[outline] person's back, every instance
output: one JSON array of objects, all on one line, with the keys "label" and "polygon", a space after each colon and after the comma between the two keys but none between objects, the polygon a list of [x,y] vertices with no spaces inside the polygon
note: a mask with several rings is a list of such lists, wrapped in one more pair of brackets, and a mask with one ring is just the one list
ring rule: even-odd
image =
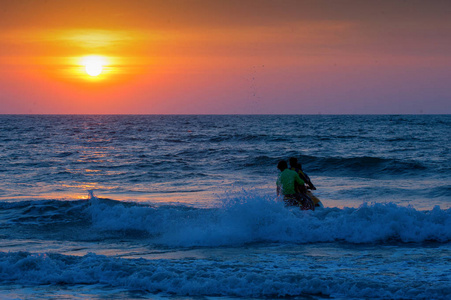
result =
[{"label": "person's back", "polygon": [[278,177],[276,184],[277,184],[277,194],[278,196],[282,194],[284,199],[285,204],[291,206],[295,206],[300,204],[300,197],[296,190],[296,185],[304,185],[304,183],[297,173],[289,169],[287,163],[284,161],[280,161],[277,167],[281,172]]},{"label": "person's back", "polygon": [[295,187],[296,183],[301,184],[305,184],[296,172],[287,168],[282,171],[279,175],[277,182],[279,187],[281,187],[281,193],[284,195],[292,195],[296,193],[296,191]]},{"label": "person's back", "polygon": [[[290,206],[299,206],[303,210],[314,210],[315,207],[313,203],[312,199],[305,195],[305,184],[303,180],[299,177],[298,173],[292,170],[288,169],[287,161],[280,161],[277,167],[281,172],[278,177],[277,182],[277,195],[278,197],[281,193],[284,197],[283,198],[285,205]],[[298,192],[297,189],[304,189],[304,191]]]}]

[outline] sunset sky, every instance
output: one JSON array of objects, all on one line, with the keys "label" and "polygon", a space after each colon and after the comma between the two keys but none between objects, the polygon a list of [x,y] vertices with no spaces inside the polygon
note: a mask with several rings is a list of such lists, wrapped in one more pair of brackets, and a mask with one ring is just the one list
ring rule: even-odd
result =
[{"label": "sunset sky", "polygon": [[[43,114],[269,114],[354,114],[451,113],[451,0],[400,1],[329,1],[201,0],[197,1],[85,0],[70,1],[48,0],[5,0],[0,5],[0,113]],[[86,60],[94,56],[100,59],[97,77],[86,73]]]}]

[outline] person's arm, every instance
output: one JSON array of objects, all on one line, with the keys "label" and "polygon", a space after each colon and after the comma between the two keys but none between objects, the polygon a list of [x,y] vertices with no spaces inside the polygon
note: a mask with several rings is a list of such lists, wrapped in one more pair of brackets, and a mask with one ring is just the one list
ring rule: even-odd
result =
[{"label": "person's arm", "polygon": [[311,181],[309,177],[304,171],[300,170],[300,173],[298,173],[303,181],[307,184],[310,189],[315,190],[316,190],[316,188]]},{"label": "person's arm", "polygon": [[297,173],[296,172],[295,180],[298,184],[303,185],[305,184],[304,179],[303,181]]},{"label": "person's arm", "polygon": [[306,178],[306,181],[307,185],[311,188],[309,189],[316,190],[316,188],[311,181],[309,177],[305,172],[304,174]]}]

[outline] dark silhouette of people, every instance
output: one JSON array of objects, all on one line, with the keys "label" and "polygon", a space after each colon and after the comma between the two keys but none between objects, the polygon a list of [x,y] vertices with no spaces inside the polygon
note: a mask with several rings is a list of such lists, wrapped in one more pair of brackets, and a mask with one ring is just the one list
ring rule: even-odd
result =
[{"label": "dark silhouette of people", "polygon": [[283,199],[286,206],[300,206],[302,210],[306,210],[310,209],[314,210],[314,205],[312,201],[305,193],[305,183],[300,177],[296,171],[289,169],[286,161],[280,161],[276,167],[281,171],[279,175],[276,183],[277,187],[277,195],[279,196],[283,195]]}]

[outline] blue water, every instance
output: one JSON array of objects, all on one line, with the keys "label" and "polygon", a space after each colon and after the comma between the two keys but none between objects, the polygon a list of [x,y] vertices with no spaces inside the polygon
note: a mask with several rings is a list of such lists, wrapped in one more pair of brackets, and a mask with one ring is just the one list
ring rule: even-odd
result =
[{"label": "blue water", "polygon": [[[281,297],[300,299],[449,299],[451,295],[451,116],[217,116],[69,116],[0,116],[0,299],[262,299]],[[286,207],[275,197],[276,163],[292,156],[298,158],[318,189],[314,192],[322,201],[324,208],[306,212]]]}]

